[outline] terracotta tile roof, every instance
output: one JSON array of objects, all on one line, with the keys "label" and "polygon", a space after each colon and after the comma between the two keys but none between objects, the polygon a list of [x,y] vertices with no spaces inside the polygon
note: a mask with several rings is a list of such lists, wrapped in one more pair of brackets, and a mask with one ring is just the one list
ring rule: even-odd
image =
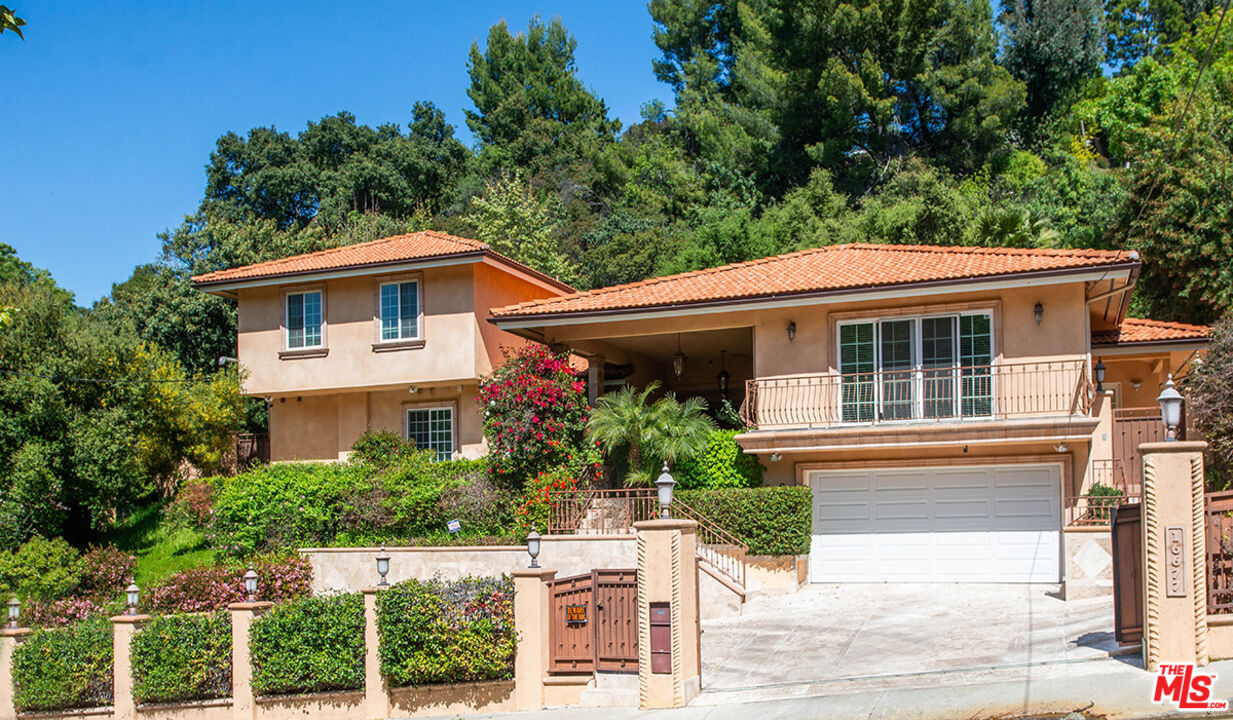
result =
[{"label": "terracotta tile roof", "polygon": [[496,318],[616,311],[722,301],[796,295],[1035,272],[1093,268],[1139,262],[1137,253],[1093,250],[1022,249],[861,244],[849,244],[818,248],[746,262],[522,303],[492,311]]},{"label": "terracotta tile roof", "polygon": [[417,232],[323,250],[240,267],[217,271],[193,277],[191,281],[198,286],[291,275],[299,275],[343,269],[385,265],[425,259],[474,254],[484,254],[508,265],[548,281],[566,290],[573,291],[568,286],[492,250],[486,243],[430,230]]},{"label": "terracotta tile roof", "polygon": [[1092,332],[1092,345],[1107,345],[1161,342],[1173,342],[1191,340],[1206,340],[1212,335],[1209,326],[1204,326],[1126,317],[1119,329]]}]

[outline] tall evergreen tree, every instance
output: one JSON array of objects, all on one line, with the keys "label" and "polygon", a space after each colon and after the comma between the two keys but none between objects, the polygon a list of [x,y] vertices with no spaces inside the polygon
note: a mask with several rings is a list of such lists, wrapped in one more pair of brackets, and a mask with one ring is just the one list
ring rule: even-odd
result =
[{"label": "tall evergreen tree", "polygon": [[1009,0],[999,20],[1004,32],[1003,62],[1015,77],[1025,84],[1027,92],[1024,127],[1030,131],[1059,105],[1074,99],[1079,88],[1084,81],[1099,74],[1104,55],[1103,5],[1100,0]]}]

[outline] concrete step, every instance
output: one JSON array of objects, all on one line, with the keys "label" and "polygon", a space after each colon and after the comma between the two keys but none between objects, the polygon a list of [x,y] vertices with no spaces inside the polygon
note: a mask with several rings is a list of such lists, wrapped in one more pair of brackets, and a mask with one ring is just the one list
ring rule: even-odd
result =
[{"label": "concrete step", "polygon": [[638,688],[638,674],[632,673],[599,672],[595,674],[595,688],[606,690],[632,690],[636,691]]},{"label": "concrete step", "polygon": [[608,707],[627,707],[636,708],[638,704],[638,689],[610,689],[588,688],[580,692],[580,706],[593,708]]}]

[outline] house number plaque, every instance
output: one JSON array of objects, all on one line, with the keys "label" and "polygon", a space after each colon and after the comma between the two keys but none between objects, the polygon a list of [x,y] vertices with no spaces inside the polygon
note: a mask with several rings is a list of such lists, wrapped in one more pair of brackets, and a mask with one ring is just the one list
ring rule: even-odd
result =
[{"label": "house number plaque", "polygon": [[1165,534],[1166,554],[1166,597],[1183,597],[1187,595],[1185,579],[1184,552],[1184,529],[1179,526],[1167,526]]}]

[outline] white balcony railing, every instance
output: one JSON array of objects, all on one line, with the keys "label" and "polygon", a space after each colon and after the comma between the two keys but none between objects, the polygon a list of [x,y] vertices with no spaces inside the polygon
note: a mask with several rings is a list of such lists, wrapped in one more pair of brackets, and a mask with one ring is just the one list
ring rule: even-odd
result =
[{"label": "white balcony railing", "polygon": [[1086,415],[1090,412],[1092,392],[1085,361],[1073,360],[870,372],[866,373],[809,375],[748,380],[741,415],[749,428],[802,427],[811,428],[921,422],[961,422],[1037,416]]}]

